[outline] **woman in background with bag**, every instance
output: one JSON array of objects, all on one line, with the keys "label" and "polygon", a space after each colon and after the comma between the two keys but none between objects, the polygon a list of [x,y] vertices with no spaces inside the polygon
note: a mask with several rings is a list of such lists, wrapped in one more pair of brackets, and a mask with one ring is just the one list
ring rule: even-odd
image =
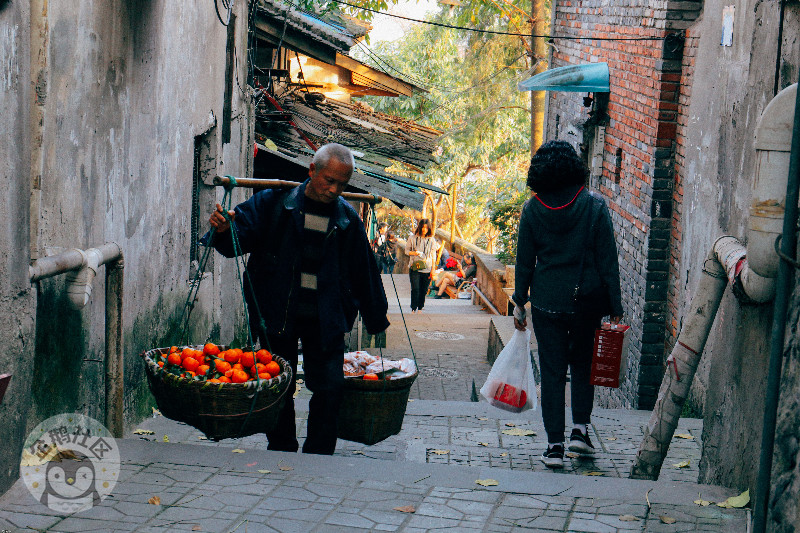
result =
[{"label": "woman in background with bag", "polygon": [[417,313],[423,309],[429,286],[432,266],[436,258],[437,246],[432,234],[432,230],[428,219],[424,218],[419,220],[416,230],[406,241],[406,253],[409,258],[409,275],[411,286],[411,307],[412,313]]},{"label": "woman in background with bag", "polygon": [[610,315],[615,323],[623,318],[617,251],[612,223],[605,201],[587,192],[585,185],[589,171],[575,151],[566,141],[550,141],[541,146],[531,160],[526,185],[535,193],[523,206],[519,225],[515,274],[514,310],[515,328],[523,331],[527,325],[525,304],[530,298],[532,327],[537,339],[541,372],[541,403],[543,420],[549,444],[541,459],[550,468],[563,468],[565,425],[565,388],[568,366],[570,370],[573,429],[570,436],[569,450],[589,455],[595,451],[588,433],[593,404],[594,388],[590,380],[594,333],[603,316]]}]

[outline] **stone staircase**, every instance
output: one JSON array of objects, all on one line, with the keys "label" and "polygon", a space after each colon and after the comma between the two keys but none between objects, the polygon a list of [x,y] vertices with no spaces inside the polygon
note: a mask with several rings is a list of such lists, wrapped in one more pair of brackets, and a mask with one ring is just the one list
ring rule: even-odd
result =
[{"label": "stone staircase", "polygon": [[[424,313],[400,317],[397,301],[391,310],[385,357],[412,357],[409,336],[421,374],[412,388],[401,433],[371,446],[340,440],[333,457],[267,451],[263,434],[212,443],[192,427],[155,415],[132,428],[119,444],[122,467],[120,479],[111,496],[89,511],[65,518],[34,501],[21,482],[0,498],[0,530],[83,531],[155,531],[320,532],[399,531],[417,533],[438,531],[510,533],[540,531],[610,532],[747,531],[748,514],[745,510],[695,505],[694,500],[722,501],[736,491],[696,483],[701,446],[702,420],[682,419],[658,483],[626,479],[649,412],[596,409],[590,431],[598,452],[594,458],[566,457],[563,471],[549,471],[538,458],[547,444],[538,410],[514,415],[470,399],[473,381],[479,389],[488,373],[487,348],[492,335],[498,348],[511,333],[507,317],[491,317],[464,300],[428,300]],[[296,394],[298,438],[304,439],[309,393],[301,384]],[[395,276],[402,306],[409,307],[402,288],[404,276]],[[151,435],[133,434],[134,429],[153,431]],[[155,495],[161,504],[147,503]]]}]

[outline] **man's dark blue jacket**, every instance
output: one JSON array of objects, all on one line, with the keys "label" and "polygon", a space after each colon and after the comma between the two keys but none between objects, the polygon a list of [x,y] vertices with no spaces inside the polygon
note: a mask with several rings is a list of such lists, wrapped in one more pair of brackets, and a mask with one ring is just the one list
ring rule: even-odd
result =
[{"label": "man's dark blue jacket", "polygon": [[[271,335],[297,335],[292,318],[296,305],[302,245],[306,182],[289,191],[267,190],[258,192],[249,199],[235,207],[235,222],[242,251],[250,254],[247,266],[257,303],[266,323],[267,333]],[[359,310],[367,330],[371,335],[384,331],[389,325],[386,315],[388,306],[380,275],[362,223],[355,210],[343,198],[338,198],[320,254],[322,258],[321,267],[317,277],[320,338],[324,347],[334,344],[351,329]],[[212,246],[224,256],[233,258],[234,252],[230,231],[214,235]],[[250,291],[246,290],[252,326],[257,326],[254,316],[255,311]]]}]

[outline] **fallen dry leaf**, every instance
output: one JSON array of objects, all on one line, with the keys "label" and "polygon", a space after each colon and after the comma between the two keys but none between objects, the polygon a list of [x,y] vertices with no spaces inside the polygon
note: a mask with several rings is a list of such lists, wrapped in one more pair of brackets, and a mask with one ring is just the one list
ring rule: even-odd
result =
[{"label": "fallen dry leaf", "polygon": [[478,444],[479,446],[488,447],[489,445],[489,443],[483,442],[479,442]]},{"label": "fallen dry leaf", "polygon": [[153,417],[160,416],[162,415],[160,411],[160,410],[157,409],[153,407],[152,409],[153,415]]},{"label": "fallen dry leaf", "polygon": [[578,458],[579,456],[579,454],[572,452],[566,452],[565,455],[566,457],[571,458]]},{"label": "fallen dry leaf", "polygon": [[590,476],[604,476],[604,474],[603,472],[595,471],[591,471],[593,472],[588,472],[583,475]]},{"label": "fallen dry leaf", "polygon": [[200,525],[199,524],[195,524],[192,528],[192,531],[201,531],[202,529]]},{"label": "fallen dry leaf", "polygon": [[450,452],[450,450],[443,450],[437,449],[435,450],[431,450],[431,453],[438,455],[442,455],[449,454]]},{"label": "fallen dry leaf", "polygon": [[245,453],[245,450],[236,448],[238,449],[232,449],[232,453]]},{"label": "fallen dry leaf", "polygon": [[694,503],[699,506],[708,506],[712,504],[714,502],[704,500],[703,501],[701,497],[699,500],[694,500],[693,504]]},{"label": "fallen dry leaf", "polygon": [[487,421],[488,419],[488,417],[477,417],[478,420],[483,421]]},{"label": "fallen dry leaf", "polygon": [[412,399],[410,399],[409,398],[408,403],[414,402],[416,400]]},{"label": "fallen dry leaf", "polygon": [[684,468],[688,468],[690,465],[690,460],[686,460],[679,463],[673,464],[674,467],[679,469]]},{"label": "fallen dry leaf", "polygon": [[251,467],[257,465],[257,462],[251,462],[253,463],[249,463],[245,466]]},{"label": "fallen dry leaf", "polygon": [[689,434],[674,434],[675,438],[677,438],[689,440],[693,440],[694,438],[695,437]]},{"label": "fallen dry leaf", "polygon": [[364,455],[364,452],[359,450],[354,450],[352,453],[356,455]]},{"label": "fallen dry leaf", "polygon": [[510,427],[516,427],[516,424],[512,423],[506,423],[505,426]]},{"label": "fallen dry leaf", "polygon": [[170,441],[168,435],[165,434],[162,439],[164,443],[169,443]]},{"label": "fallen dry leaf", "polygon": [[741,508],[746,506],[750,503],[749,489],[748,489],[742,493],[738,496],[734,496],[730,497],[723,502],[717,503],[717,506],[724,508]]},{"label": "fallen dry leaf", "polygon": [[293,470],[293,467],[289,466],[281,466],[278,468],[282,471],[289,471]]},{"label": "fallen dry leaf", "polygon": [[504,452],[500,454],[500,457],[504,457],[508,456],[508,453],[506,452]]},{"label": "fallen dry leaf", "polygon": [[260,469],[256,472],[263,474],[270,474],[272,470]]},{"label": "fallen dry leaf", "polygon": [[155,433],[154,431],[142,429],[137,429],[133,431],[134,434],[139,435],[154,435]]},{"label": "fallen dry leaf", "polygon": [[609,441],[614,441],[618,439],[615,437],[607,437],[606,440]]},{"label": "fallen dry leaf", "polygon": [[198,440],[208,440],[208,438],[204,436],[200,435],[202,436],[198,436]]},{"label": "fallen dry leaf", "polygon": [[482,486],[498,486],[499,484],[500,483],[496,480],[492,479],[479,479],[474,482]]},{"label": "fallen dry leaf", "polygon": [[662,515],[659,517],[662,523],[667,524],[674,524],[677,520],[674,518],[664,515]]},{"label": "fallen dry leaf", "polygon": [[646,493],[646,500],[648,507],[648,509],[652,507],[651,503],[649,499],[649,493],[654,489],[650,488]]},{"label": "fallen dry leaf", "polygon": [[407,513],[414,513],[416,509],[412,506],[408,505],[406,506],[396,507],[392,509],[402,512]]},{"label": "fallen dry leaf", "polygon": [[154,505],[161,505],[161,500],[159,496],[154,496],[148,499],[148,503]]},{"label": "fallen dry leaf", "polygon": [[521,429],[519,428],[514,428],[516,429],[504,430],[501,433],[513,436],[535,436],[536,434],[534,431]]},{"label": "fallen dry leaf", "polygon": [[628,514],[626,515],[621,515],[618,517],[620,521],[629,521],[631,522],[636,521],[640,521],[640,519],[632,515]]}]

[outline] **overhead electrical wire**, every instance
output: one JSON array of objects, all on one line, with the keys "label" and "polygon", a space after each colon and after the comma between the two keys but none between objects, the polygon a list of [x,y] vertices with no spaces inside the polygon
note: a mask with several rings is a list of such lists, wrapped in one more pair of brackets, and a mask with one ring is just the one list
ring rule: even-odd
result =
[{"label": "overhead electrical wire", "polygon": [[577,36],[563,36],[549,35],[527,34],[489,30],[459,26],[431,21],[427,21],[388,13],[362,6],[350,3],[343,0],[330,0],[331,2],[374,13],[413,22],[447,28],[489,34],[554,39],[577,40],[621,41],[636,41],[663,40],[667,37],[599,37]]}]

